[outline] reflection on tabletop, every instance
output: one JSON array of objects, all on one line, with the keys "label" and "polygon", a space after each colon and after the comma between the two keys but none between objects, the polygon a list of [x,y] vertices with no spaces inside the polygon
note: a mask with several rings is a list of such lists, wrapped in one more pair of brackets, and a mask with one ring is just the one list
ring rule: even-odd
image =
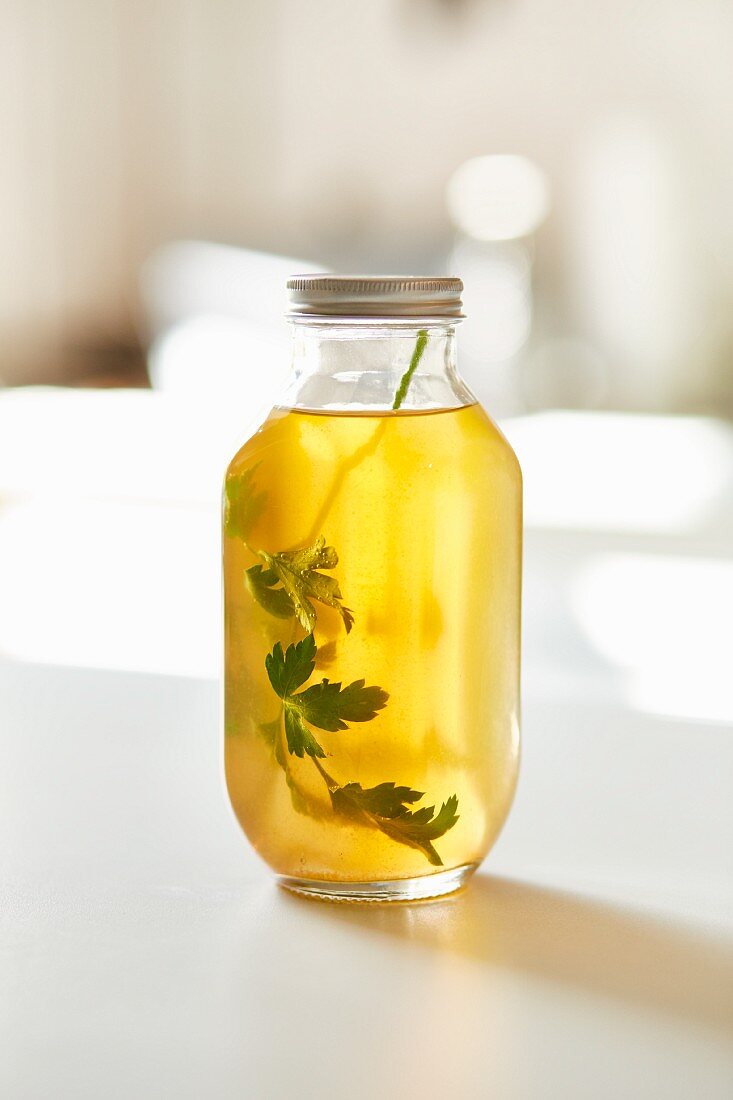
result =
[{"label": "reflection on tabletop", "polygon": [[[694,1020],[701,1024],[733,1033],[733,954],[725,940],[699,934],[622,907],[611,906],[564,892],[479,872],[460,894],[423,904],[321,904],[324,919],[340,922],[436,951],[459,954],[486,966],[501,968],[581,989],[592,995],[607,996]],[[284,904],[299,907],[320,904],[286,894]]]}]

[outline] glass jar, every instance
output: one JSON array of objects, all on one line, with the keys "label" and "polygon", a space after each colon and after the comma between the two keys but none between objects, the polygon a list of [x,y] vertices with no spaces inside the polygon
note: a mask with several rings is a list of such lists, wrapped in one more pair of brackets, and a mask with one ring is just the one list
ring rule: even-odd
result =
[{"label": "glass jar", "polygon": [[458,279],[305,277],[289,280],[294,347],[292,379],[280,403],[229,464],[224,493],[225,688],[225,755],[228,790],[236,816],[258,853],[293,891],[339,899],[405,900],[436,896],[459,888],[484,858],[508,815],[518,769],[521,546],[521,473],[513,451],[457,374],[455,343],[462,285]]}]

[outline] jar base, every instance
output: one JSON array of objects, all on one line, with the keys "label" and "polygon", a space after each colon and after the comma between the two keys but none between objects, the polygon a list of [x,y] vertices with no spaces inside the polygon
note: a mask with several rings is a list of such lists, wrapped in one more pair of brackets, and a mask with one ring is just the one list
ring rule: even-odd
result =
[{"label": "jar base", "polygon": [[281,886],[294,893],[316,899],[334,902],[410,902],[437,898],[460,890],[478,867],[478,863],[469,863],[442,872],[406,879],[349,882],[281,876],[278,881]]}]

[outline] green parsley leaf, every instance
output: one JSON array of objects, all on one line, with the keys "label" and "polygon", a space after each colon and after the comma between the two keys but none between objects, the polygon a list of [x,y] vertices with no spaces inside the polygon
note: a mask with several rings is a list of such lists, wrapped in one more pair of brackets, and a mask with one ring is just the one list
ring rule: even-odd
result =
[{"label": "green parsley leaf", "polygon": [[457,796],[453,795],[442,806],[436,815],[434,805],[411,811],[408,806],[420,800],[425,794],[403,786],[399,787],[392,783],[382,783],[375,787],[364,789],[357,783],[350,783],[331,791],[332,802],[335,810],[348,816],[361,813],[382,831],[396,841],[421,850],[433,865],[442,866],[443,862],[432,843],[451,829],[458,820],[457,810],[458,802]]},{"label": "green parsley leaf", "polygon": [[265,665],[271,685],[278,696],[283,700],[309,679],[314,669],[317,649],[312,632],[305,637],[302,641],[289,645],[284,653],[280,642],[276,643],[271,653],[266,656]]},{"label": "green parsley leaf", "polygon": [[386,705],[388,693],[376,686],[365,687],[365,680],[361,679],[343,687],[340,682],[334,682],[324,679],[321,683],[315,684],[296,696],[299,709],[305,719],[312,724],[324,730],[333,731],[348,729],[347,722],[363,722],[372,720],[378,711]]},{"label": "green parsley leaf", "polygon": [[387,818],[394,818],[405,810],[405,803],[410,804],[417,802],[424,796],[424,792],[416,791],[407,786],[398,786],[393,782],[384,782],[372,788],[363,789],[358,783],[349,783],[335,790],[332,795],[335,808],[348,815],[356,809]]},{"label": "green parsley leaf", "polygon": [[323,758],[326,754],[306,723],[331,732],[348,729],[348,722],[369,722],[386,704],[389,695],[377,686],[365,686],[365,680],[356,681],[342,688],[341,682],[331,683],[326,679],[297,694],[296,689],[306,682],[313,673],[317,650],[313,635],[309,634],[302,642],[291,644],[284,653],[279,641],[264,661],[272,688],[283,702],[286,737],[289,751],[298,757],[309,756]]},{"label": "green parsley leaf", "polygon": [[316,614],[311,600],[316,600],[336,609],[341,616],[347,633],[351,630],[354,620],[351,611],[342,604],[342,596],[337,579],[316,571],[320,569],[332,569],[339,563],[335,548],[325,545],[325,538],[321,537],[314,544],[293,551],[281,552],[271,555],[264,551],[259,551],[260,556],[269,568],[266,572],[274,574],[280,582],[285,593],[292,603],[295,614],[304,630],[311,633],[316,626]]},{"label": "green parsley leaf", "polygon": [[229,477],[225,485],[225,502],[224,531],[225,535],[246,541],[254,524],[263,512],[267,498],[266,492],[257,492],[254,482],[254,476],[260,463],[243,472]]},{"label": "green parsley leaf", "polygon": [[271,569],[264,569],[262,565],[255,565],[245,571],[245,585],[255,600],[268,612],[277,618],[286,619],[295,616],[295,607],[287,592],[282,588],[274,588],[279,582],[277,574]]},{"label": "green parsley leaf", "polygon": [[300,713],[296,707],[290,705],[288,701],[284,701],[284,719],[286,736],[289,752],[301,758],[306,754],[312,757],[323,758],[327,755],[324,750],[304,721]]}]

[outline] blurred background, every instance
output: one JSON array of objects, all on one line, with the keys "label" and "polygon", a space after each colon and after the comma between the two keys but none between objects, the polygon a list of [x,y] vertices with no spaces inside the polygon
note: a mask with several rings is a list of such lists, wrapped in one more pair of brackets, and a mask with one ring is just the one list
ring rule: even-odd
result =
[{"label": "blurred background", "polygon": [[288,366],[283,280],[295,270],[448,273],[463,276],[468,320],[459,334],[462,372],[513,442],[525,470],[527,513],[527,689],[606,691],[656,713],[718,721],[733,718],[733,688],[724,662],[733,597],[733,241],[733,5],[719,0],[373,0],[360,4],[336,0],[0,0],[0,128],[4,151],[0,176],[0,652],[14,659],[216,677],[219,647],[216,511],[223,465],[275,396]]},{"label": "blurred background", "polygon": [[[472,327],[464,336],[472,367],[492,364],[506,404],[730,411],[733,343],[733,125],[733,8],[723,0],[382,0],[357,5],[337,0],[95,0],[2,0],[0,127],[5,151],[0,178],[0,375],[6,383],[146,383],[148,347],[164,322],[204,312],[228,317],[247,310],[247,280],[260,274],[242,255],[158,251],[176,240],[206,241],[292,257],[335,270],[435,272],[449,268],[466,279]],[[242,282],[227,298],[227,265],[239,262]]]}]

